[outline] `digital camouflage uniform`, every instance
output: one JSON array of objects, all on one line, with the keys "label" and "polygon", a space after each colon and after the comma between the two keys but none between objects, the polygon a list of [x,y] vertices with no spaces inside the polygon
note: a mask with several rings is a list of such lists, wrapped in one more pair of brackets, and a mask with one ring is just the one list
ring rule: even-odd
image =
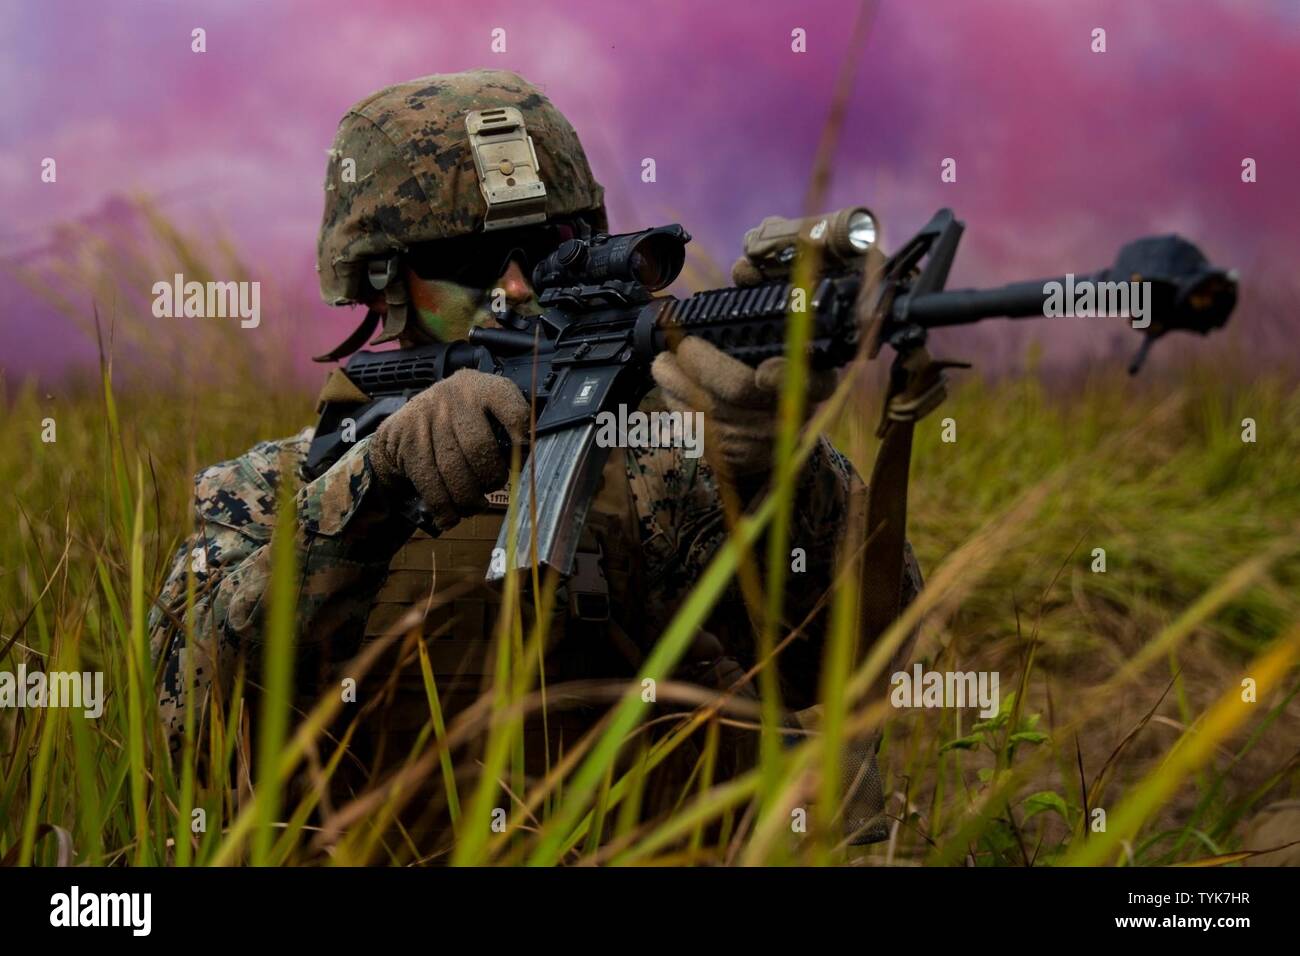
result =
[{"label": "digital camouflage uniform", "polygon": [[[159,701],[173,750],[180,745],[188,648],[179,624],[184,614],[187,568],[196,567],[194,677],[200,703],[219,670],[227,687],[241,654],[254,668],[270,578],[270,546],[278,484],[303,461],[312,431],[307,429],[288,439],[261,443],[239,458],[210,467],[195,478],[195,509],[200,528],[179,552],[150,621],[154,658],[165,655]],[[407,605],[431,592],[431,562],[418,558],[423,532],[415,533],[371,481],[364,438],[327,473],[297,489],[297,562],[301,572],[297,622],[299,705],[305,711],[324,687],[338,687],[338,665],[353,656],[365,636],[376,637],[404,608],[402,602],[381,603],[380,597],[399,577]],[[713,472],[702,459],[685,459],[677,448],[615,451],[605,473],[605,485],[616,484],[620,468],[624,484],[614,496],[600,494],[590,521],[609,582],[610,622],[571,629],[583,643],[617,627],[644,653],[665,627],[725,538],[726,523]],[[787,621],[801,622],[828,584],[848,492],[861,483],[848,462],[823,438],[801,477],[790,542],[807,550],[807,570],[790,575],[786,599]],[[479,695],[486,683],[492,599],[479,584],[450,609],[450,620],[434,616],[425,622],[434,670],[449,718]],[[708,631],[716,638],[682,663],[676,677],[725,691],[755,662],[752,632],[738,589],[732,586],[709,619]],[[786,706],[799,710],[815,704],[825,612],[783,653],[779,672]],[[404,675],[408,707],[385,707],[377,717],[390,753],[404,755],[428,715],[418,672]],[[636,672],[610,652],[556,665],[571,632],[548,657],[548,682],[585,677],[631,677]],[[456,567],[455,551],[441,551],[440,580],[480,582],[502,513],[489,513],[461,524],[483,521],[477,567]],[[751,731],[724,731],[717,772],[719,779],[745,768],[753,758],[756,740]],[[864,809],[852,828],[879,811],[882,798],[872,750],[858,748],[857,759],[870,763]],[[551,714],[551,754],[578,735],[598,711],[563,725]],[[921,580],[910,554],[905,600],[914,597]],[[687,771],[695,750],[687,748],[676,766]],[[627,513],[606,503],[623,495]],[[361,697],[379,692],[372,680]]]},{"label": "digital camouflage uniform", "polygon": [[[293,481],[299,580],[296,643],[300,708],[340,678],[340,666],[435,588],[462,592],[423,622],[433,668],[449,717],[482,690],[497,598],[482,579],[503,513],[486,509],[432,540],[403,516],[403,505],[375,479],[365,437],[323,474],[305,484],[299,472],[314,432],[307,429],[290,438],[260,443],[242,456],[207,468],[195,478],[196,533],[179,551],[149,621],[153,656],[162,666],[159,705],[173,751],[179,747],[190,654],[200,714],[206,711],[214,681],[226,689],[242,657],[254,680],[270,581],[270,545],[280,484]],[[583,214],[596,229],[606,228],[602,194],[571,127],[542,94],[512,73],[481,72],[424,78],[381,91],[348,111],[330,154],[318,263],[323,297],[333,305],[360,302],[369,266],[403,254],[411,244],[472,234],[486,211],[465,137],[466,111],[511,105],[523,112],[547,193],[547,216]],[[688,458],[676,447],[612,451],[579,547],[579,558],[593,558],[607,603],[603,613],[587,613],[561,591],[559,636],[548,646],[547,681],[576,677],[630,677],[725,540],[727,527],[716,478],[706,460]],[[806,568],[788,575],[786,622],[800,624],[829,585],[850,496],[862,483],[848,462],[823,437],[800,476],[790,542],[806,552]],[[744,605],[734,582],[675,676],[717,689],[727,689],[754,661],[754,636]],[[779,669],[786,704],[795,711],[815,704],[825,612],[782,655]],[[389,307],[384,333],[462,337],[466,330],[444,316],[411,309],[401,283],[389,282],[383,293]],[[380,708],[385,730],[409,739],[428,715],[418,674],[404,676],[420,702],[412,723],[401,727],[400,708]],[[743,768],[752,749],[754,733],[727,731],[719,774]],[[193,647],[186,644],[184,626],[187,570],[197,581]],[[908,551],[904,601],[920,586],[919,572]],[[355,162],[355,189],[339,176],[347,160]],[[873,801],[879,807],[879,784],[871,754]],[[747,488],[741,495],[751,501],[760,489]]]},{"label": "digital camouflage uniform", "polygon": [[[194,477],[197,532],[178,552],[150,620],[153,656],[166,655],[159,700],[165,725],[174,736],[182,727],[186,652],[183,630],[187,569],[195,569],[195,682],[202,696],[216,668],[230,676],[239,654],[257,650],[263,624],[278,487],[286,471],[295,483],[313,431],[306,429],[291,438],[260,443],[241,457],[209,467]],[[324,475],[299,487],[295,495],[297,561],[301,573],[296,638],[299,647],[341,662],[358,649],[367,619],[395,559],[415,529],[373,485],[366,454],[369,439],[363,439]],[[617,562],[604,572],[611,577],[612,616],[642,650],[662,631],[725,539],[726,521],[714,474],[703,458],[687,459],[678,448],[645,448],[612,453],[605,480],[619,465],[623,466],[635,541],[600,541],[603,555],[624,555],[629,542],[640,566],[619,573]],[[823,438],[805,468],[796,499],[790,543],[807,551],[807,571],[790,574],[785,616],[792,622],[802,622],[828,584],[849,492],[862,484],[850,463]],[[786,655],[786,700],[795,709],[813,705],[823,613]],[[744,667],[753,662],[749,622],[735,587],[718,606],[710,629]],[[908,600],[920,583],[912,562]],[[635,593],[618,593],[634,582],[645,590]],[[618,518],[596,508],[595,518]],[[597,537],[614,537],[602,524]]]}]

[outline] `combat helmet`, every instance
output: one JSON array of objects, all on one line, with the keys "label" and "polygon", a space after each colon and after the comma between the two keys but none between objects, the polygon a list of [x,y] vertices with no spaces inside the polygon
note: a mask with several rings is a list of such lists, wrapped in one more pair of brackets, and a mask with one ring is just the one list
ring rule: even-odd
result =
[{"label": "combat helmet", "polygon": [[[585,152],[572,126],[541,91],[511,71],[478,70],[428,76],[382,89],[352,106],[342,119],[328,157],[323,216],[318,238],[317,267],[322,298],[331,305],[359,303],[371,297],[365,286],[382,290],[389,307],[380,341],[396,338],[406,323],[406,292],[400,269],[401,257],[415,246],[579,215],[597,231],[607,230],[603,187],[594,179]],[[318,359],[333,360],[363,344],[379,321],[373,312],[345,344]]]}]

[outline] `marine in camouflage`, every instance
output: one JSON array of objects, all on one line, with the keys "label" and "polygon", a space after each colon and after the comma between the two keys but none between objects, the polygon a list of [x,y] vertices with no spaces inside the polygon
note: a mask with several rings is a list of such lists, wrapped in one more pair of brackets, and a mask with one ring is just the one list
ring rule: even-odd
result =
[{"label": "marine in camouflage", "polygon": [[[498,599],[482,580],[502,513],[473,515],[431,541],[375,478],[365,437],[320,477],[306,482],[299,477],[314,431],[309,428],[287,439],[259,443],[244,455],[201,471],[194,480],[195,533],[179,550],[149,620],[152,653],[161,670],[158,705],[172,751],[181,747],[188,686],[201,721],[207,718],[242,664],[255,677],[271,582],[270,553],[277,501],[286,482],[292,483],[298,587],[295,670],[299,707],[308,708],[360,649],[416,600],[452,583],[474,585],[422,624],[439,686],[472,698],[491,671],[484,662]],[[471,234],[480,228],[486,211],[464,122],[468,111],[499,107],[518,108],[534,144],[550,219],[579,215],[594,229],[607,229],[602,196],[573,128],[539,91],[511,72],[477,71],[422,79],[384,89],[348,110],[330,152],[317,260],[322,295],[329,304],[374,303],[377,286],[362,287],[375,260],[396,261],[413,246]],[[688,457],[668,440],[611,454],[582,536],[578,554],[596,560],[605,612],[587,614],[576,601],[559,600],[565,635],[547,649],[547,678],[632,676],[728,536],[719,479],[705,459]],[[864,489],[850,463],[823,436],[801,472],[789,539],[807,555],[803,570],[787,575],[786,620],[802,632],[781,654],[778,665],[784,702],[795,712],[815,705],[827,614],[817,603],[830,584],[850,501]],[[754,630],[738,587],[732,583],[674,676],[715,689],[729,689],[755,662]],[[447,281],[416,282],[409,301],[402,280],[383,291],[389,305],[435,315],[458,327],[484,322],[482,303]],[[723,729],[718,777],[743,769],[753,757],[754,733]],[[868,818],[881,807],[873,747],[848,769],[867,766]],[[909,548],[904,569],[904,601],[910,601],[922,583]],[[402,708],[382,707],[378,715],[380,751]],[[195,581],[191,640],[186,638],[187,581]],[[761,490],[760,486],[739,488],[742,501],[753,501]],[[582,583],[577,575],[561,586],[573,598]],[[641,406],[653,411],[660,399],[653,391]]]},{"label": "marine in camouflage", "polygon": [[[252,657],[260,644],[270,578],[270,545],[280,482],[295,479],[313,433],[307,429],[288,439],[260,443],[243,456],[205,469],[195,477],[196,533],[178,552],[149,623],[153,656],[164,661],[159,703],[173,749],[178,748],[183,723],[187,656],[192,653],[196,694],[204,702],[216,672],[231,676],[239,656]],[[366,620],[396,555],[415,529],[373,485],[367,454],[369,439],[363,439],[324,475],[296,489],[296,557],[301,570],[296,640],[307,661],[319,666],[305,669],[305,694],[331,664],[346,660],[359,648]],[[703,458],[685,458],[680,448],[636,448],[611,457],[624,471],[636,541],[601,541],[603,554],[638,557],[614,563],[610,577],[612,617],[643,651],[648,651],[727,537],[727,524],[716,476]],[[849,495],[862,484],[851,464],[823,437],[806,465],[797,492],[791,532],[792,546],[806,549],[807,570],[787,576],[786,617],[797,624],[807,617],[830,582]],[[787,703],[797,710],[815,703],[824,612],[782,656],[781,674]],[[731,658],[748,668],[754,661],[752,630],[738,589],[733,588],[716,607],[708,626]],[[192,566],[196,577],[195,646],[186,645],[183,626],[187,572]],[[920,573],[909,551],[907,600],[920,588]],[[590,521],[599,539],[611,537],[610,524]]]}]

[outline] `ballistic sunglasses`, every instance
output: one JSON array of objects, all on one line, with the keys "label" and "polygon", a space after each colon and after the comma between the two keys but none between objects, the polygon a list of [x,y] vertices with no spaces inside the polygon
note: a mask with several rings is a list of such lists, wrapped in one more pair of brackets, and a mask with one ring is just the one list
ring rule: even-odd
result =
[{"label": "ballistic sunglasses", "polygon": [[419,244],[410,248],[404,258],[409,267],[422,279],[448,281],[474,289],[483,290],[492,288],[506,271],[512,261],[517,262],[525,275],[530,277],[535,266],[567,239],[576,238],[590,233],[590,227],[581,220],[567,221],[561,220],[536,226],[482,233]]}]

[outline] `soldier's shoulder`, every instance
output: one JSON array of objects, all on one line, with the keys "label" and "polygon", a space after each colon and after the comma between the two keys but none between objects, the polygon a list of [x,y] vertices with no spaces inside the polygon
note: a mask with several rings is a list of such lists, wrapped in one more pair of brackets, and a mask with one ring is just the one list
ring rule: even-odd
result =
[{"label": "soldier's shoulder", "polygon": [[194,478],[196,508],[205,519],[238,528],[257,525],[273,526],[277,490],[283,475],[295,473],[306,455],[313,432],[313,428],[307,428],[287,438],[259,442],[242,455],[213,465],[200,471]]}]

